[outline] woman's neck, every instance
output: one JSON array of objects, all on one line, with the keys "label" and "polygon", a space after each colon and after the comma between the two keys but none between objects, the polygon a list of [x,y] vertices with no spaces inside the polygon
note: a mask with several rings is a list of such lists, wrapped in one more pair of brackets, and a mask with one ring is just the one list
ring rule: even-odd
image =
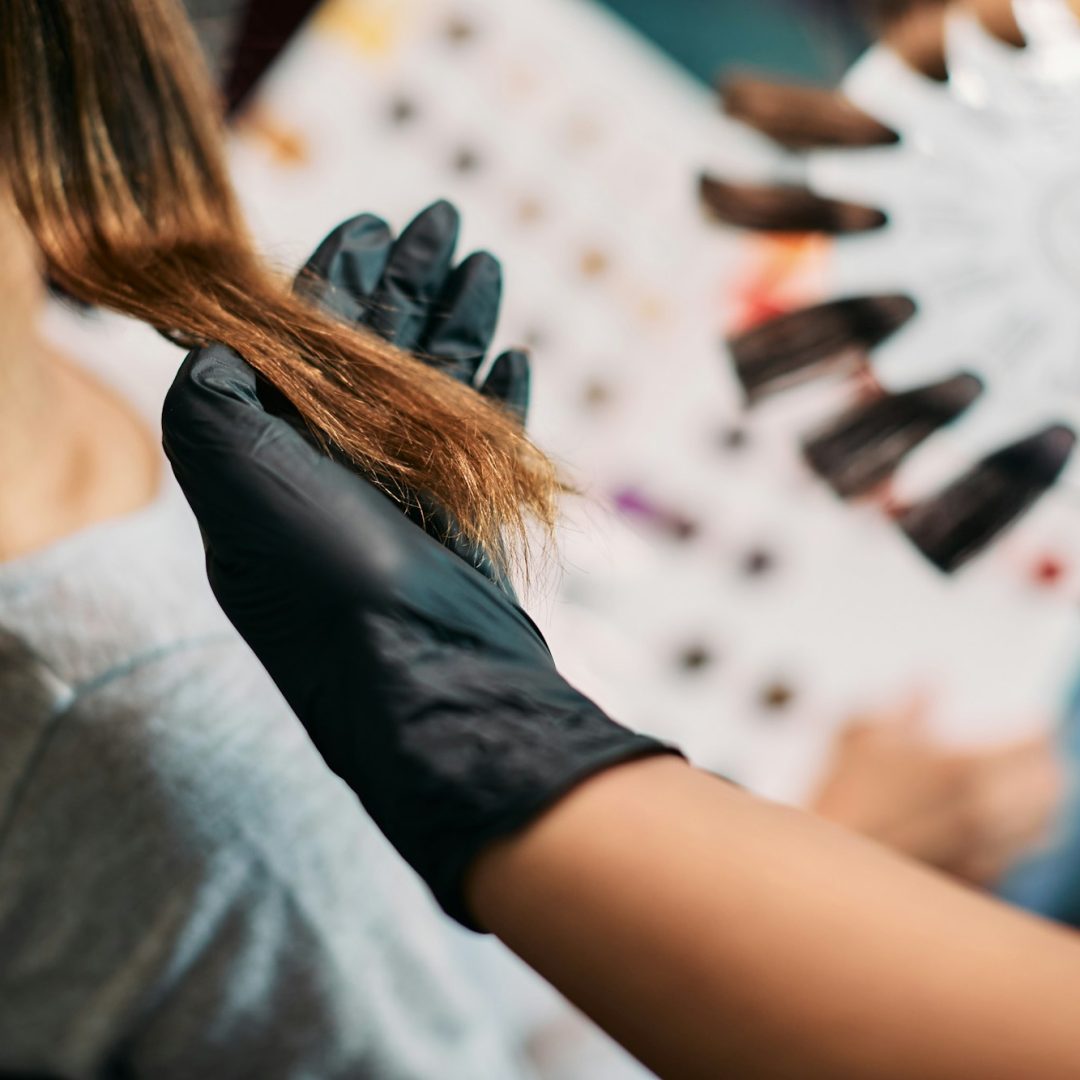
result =
[{"label": "woman's neck", "polygon": [[0,562],[27,555],[89,525],[138,509],[152,499],[159,483],[159,459],[151,435],[125,405],[34,335],[18,340],[0,334]]}]

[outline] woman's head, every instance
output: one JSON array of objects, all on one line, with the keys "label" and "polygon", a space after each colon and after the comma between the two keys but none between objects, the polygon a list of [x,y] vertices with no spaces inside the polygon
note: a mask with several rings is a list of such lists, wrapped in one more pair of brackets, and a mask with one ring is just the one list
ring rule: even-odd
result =
[{"label": "woman's head", "polygon": [[286,285],[262,266],[252,248],[227,177],[218,102],[178,0],[3,0],[0,9],[0,158],[18,208],[42,254],[48,274],[64,289],[87,303],[110,307],[193,341],[219,340],[233,347],[287,396],[319,436],[343,449],[363,471],[403,503],[432,502],[442,505],[466,535],[495,551],[503,528],[521,538],[526,516],[553,522],[556,485],[552,467],[524,438],[513,423],[471,391],[370,336],[339,326],[294,297]]}]

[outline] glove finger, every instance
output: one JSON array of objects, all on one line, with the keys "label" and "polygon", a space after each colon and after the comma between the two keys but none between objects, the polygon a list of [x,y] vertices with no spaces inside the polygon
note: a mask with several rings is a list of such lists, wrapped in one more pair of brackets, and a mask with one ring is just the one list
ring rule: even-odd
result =
[{"label": "glove finger", "polygon": [[526,423],[530,399],[531,379],[531,366],[528,354],[522,350],[510,350],[497,358],[481,388],[481,394],[496,403],[515,417],[523,428]]},{"label": "glove finger", "polygon": [[330,312],[349,322],[358,322],[365,311],[367,301],[375,291],[386,269],[393,243],[393,234],[385,221],[371,214],[362,214],[341,224],[326,237],[298,275],[295,286],[297,291]]},{"label": "glove finger", "polygon": [[502,272],[500,262],[487,252],[478,252],[471,255],[451,273],[433,306],[432,314],[420,342],[421,354],[461,381],[472,384],[494,337],[502,294]]},{"label": "glove finger", "polygon": [[451,267],[460,227],[459,212],[448,202],[441,200],[421,212],[410,224],[392,246],[382,279],[371,298],[371,309],[365,321],[375,333],[406,351],[414,352],[417,348],[424,328],[430,318],[432,306],[444,286]]}]

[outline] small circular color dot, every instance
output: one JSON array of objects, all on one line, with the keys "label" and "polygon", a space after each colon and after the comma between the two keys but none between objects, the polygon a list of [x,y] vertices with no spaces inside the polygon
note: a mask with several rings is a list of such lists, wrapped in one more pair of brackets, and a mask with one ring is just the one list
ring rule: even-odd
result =
[{"label": "small circular color dot", "polygon": [[452,161],[453,169],[459,173],[468,174],[477,172],[481,166],[481,159],[478,153],[472,149],[465,147],[455,152]]},{"label": "small circular color dot", "polygon": [[760,703],[763,708],[770,711],[782,711],[788,708],[794,700],[795,693],[792,687],[783,681],[774,681],[763,688],[760,695]]},{"label": "small circular color dot", "polygon": [[583,403],[590,408],[601,408],[611,403],[615,396],[613,389],[609,383],[598,379],[588,380],[584,387],[582,394]]},{"label": "small circular color dot", "polygon": [[542,201],[536,197],[528,196],[521,199],[517,205],[516,216],[521,223],[532,224],[543,219],[545,215],[545,207]]},{"label": "small circular color dot", "polygon": [[390,107],[389,116],[391,123],[399,126],[407,124],[415,118],[418,111],[415,102],[408,98],[402,97],[393,100]]},{"label": "small circular color dot", "polygon": [[748,576],[759,577],[768,574],[775,568],[776,558],[772,553],[762,548],[750,550],[742,560],[742,572]]},{"label": "small circular color dot", "polygon": [[699,535],[700,527],[697,522],[683,518],[677,518],[671,522],[671,532],[675,539],[682,542],[687,542],[692,540]]},{"label": "small circular color dot", "polygon": [[699,644],[695,644],[686,647],[679,655],[678,659],[679,665],[685,672],[698,672],[710,666],[714,661],[714,656],[708,648]]},{"label": "small circular color dot", "polygon": [[446,38],[452,45],[462,45],[471,41],[476,37],[477,31],[475,25],[469,20],[463,17],[458,16],[450,18],[445,25],[444,32]]},{"label": "small circular color dot", "polygon": [[603,252],[597,249],[588,249],[582,253],[579,265],[582,274],[587,277],[592,278],[600,277],[608,270],[610,263],[608,256]]},{"label": "small circular color dot", "polygon": [[733,426],[722,430],[719,435],[719,444],[722,449],[729,451],[740,451],[746,448],[749,442],[749,435],[743,427]]},{"label": "small circular color dot", "polygon": [[1033,572],[1033,576],[1036,583],[1043,586],[1053,586],[1059,583],[1066,574],[1066,567],[1062,560],[1054,556],[1048,555],[1039,559],[1035,565]]}]

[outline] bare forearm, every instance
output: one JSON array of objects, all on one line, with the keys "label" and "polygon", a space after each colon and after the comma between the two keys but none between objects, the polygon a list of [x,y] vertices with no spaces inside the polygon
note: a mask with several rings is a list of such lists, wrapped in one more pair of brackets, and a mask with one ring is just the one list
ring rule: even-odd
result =
[{"label": "bare forearm", "polygon": [[1080,944],[1064,931],[1011,911],[829,825],[756,799],[673,760],[652,760],[609,771],[572,793],[524,834],[487,852],[472,870],[469,895],[478,918],[649,1066],[665,1076],[942,1078],[997,1077],[1050,1079],[1080,1076],[1080,1045],[1073,1003],[1080,992]]}]

